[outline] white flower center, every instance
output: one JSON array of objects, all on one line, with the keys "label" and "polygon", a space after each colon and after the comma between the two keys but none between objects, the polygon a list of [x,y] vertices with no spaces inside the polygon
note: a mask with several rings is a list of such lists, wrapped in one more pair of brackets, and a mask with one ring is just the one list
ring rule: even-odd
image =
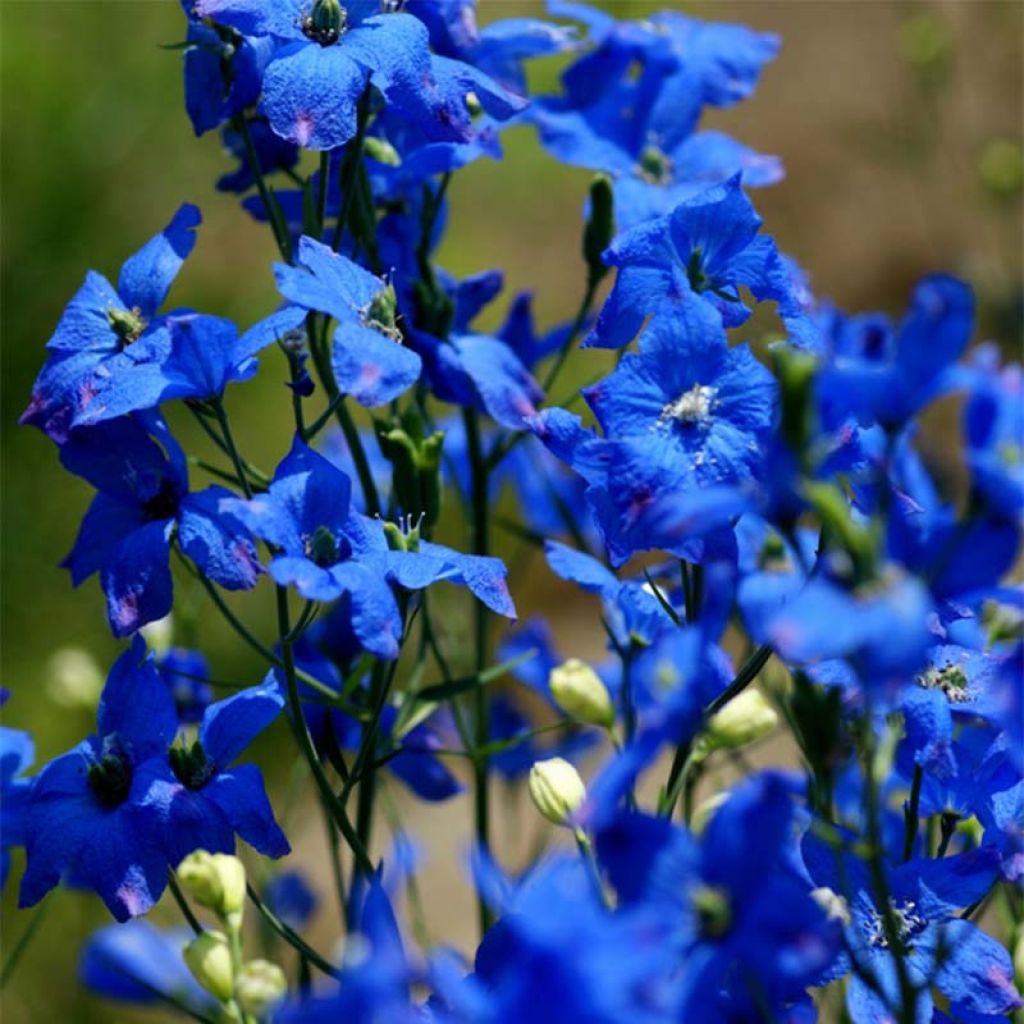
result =
[{"label": "white flower center", "polygon": [[684,425],[691,425],[705,423],[710,420],[717,392],[716,388],[707,385],[696,384],[663,407],[660,417],[661,423],[672,419]]},{"label": "white flower center", "polygon": [[945,695],[951,704],[971,702],[972,696],[966,674],[960,666],[949,664],[940,668],[932,668],[918,677],[917,682],[924,688],[941,690]]},{"label": "white flower center", "polygon": [[[891,906],[899,943],[904,944],[912,937],[924,928],[927,922],[916,911],[916,903],[910,899]],[[868,941],[877,948],[888,948],[889,943],[886,935],[883,917],[875,908],[871,908],[869,920],[865,924]]]}]

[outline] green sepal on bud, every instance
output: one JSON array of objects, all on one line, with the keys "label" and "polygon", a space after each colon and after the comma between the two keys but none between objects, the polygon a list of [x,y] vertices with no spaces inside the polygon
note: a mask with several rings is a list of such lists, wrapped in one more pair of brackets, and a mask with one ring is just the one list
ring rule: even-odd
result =
[{"label": "green sepal on bud", "polygon": [[572,817],[582,806],[586,798],[585,786],[578,772],[572,764],[562,758],[556,757],[534,763],[530,770],[528,781],[529,794],[537,810],[549,821],[556,825],[572,827]]},{"label": "green sepal on bud", "polygon": [[583,256],[588,269],[588,282],[590,287],[595,287],[609,271],[609,267],[603,262],[602,255],[610,244],[614,236],[614,203],[611,179],[607,175],[599,174],[593,178],[589,190],[589,215],[584,229],[582,245]]},{"label": "green sepal on bud", "polygon": [[552,696],[559,707],[577,721],[609,729],[614,724],[615,710],[607,688],[592,667],[577,658],[571,658],[552,670],[549,679],[549,686]]},{"label": "green sepal on bud", "polygon": [[397,423],[380,421],[376,424],[378,440],[382,454],[391,462],[393,469],[393,491],[403,512],[419,525],[415,535],[418,542],[419,529],[428,534],[440,517],[442,501],[441,460],[444,437],[443,432],[435,432],[426,437],[423,421],[416,407],[409,407]]},{"label": "green sepal on bud", "polygon": [[229,941],[223,933],[208,930],[203,932],[185,946],[182,955],[187,967],[200,986],[223,1004],[234,997],[235,982],[233,960]]},{"label": "green sepal on bud", "polygon": [[819,362],[814,355],[786,344],[776,344],[770,351],[776,378],[779,382],[781,411],[780,432],[794,454],[805,463],[808,457],[810,444],[814,434],[814,418],[813,385]]},{"label": "green sepal on bud", "polygon": [[187,856],[179,865],[176,873],[182,885],[199,904],[213,911],[224,920],[240,922],[246,893],[246,877],[244,865],[236,856],[222,854],[211,854],[204,850],[197,850]]},{"label": "green sepal on bud", "polygon": [[263,959],[257,959],[246,963],[241,969],[235,982],[235,996],[242,1011],[261,1020],[287,994],[287,981],[284,973],[278,965]]},{"label": "green sepal on bud", "polygon": [[377,330],[396,341],[401,343],[401,334],[397,326],[397,296],[393,285],[388,284],[373,297],[363,313],[363,318],[365,325]]},{"label": "green sepal on bud", "polygon": [[347,25],[347,12],[338,0],[315,0],[312,9],[302,22],[302,30],[307,37],[322,46],[330,46],[337,42]]}]

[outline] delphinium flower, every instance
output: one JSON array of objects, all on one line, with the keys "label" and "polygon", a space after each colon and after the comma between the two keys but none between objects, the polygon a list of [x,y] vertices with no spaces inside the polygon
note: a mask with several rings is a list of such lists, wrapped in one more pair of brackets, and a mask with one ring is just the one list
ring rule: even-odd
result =
[{"label": "delphinium flower", "polygon": [[171,647],[158,658],[158,669],[173,697],[179,720],[184,725],[198,724],[212,699],[212,690],[209,684],[210,670],[206,659],[201,652],[179,647]]},{"label": "delphinium flower", "polygon": [[31,401],[20,421],[37,426],[59,443],[66,438],[72,420],[88,396],[87,383],[96,369],[137,342],[162,329],[166,319],[158,314],[175,277],[195,244],[195,229],[201,221],[199,211],[191,204],[182,205],[168,226],[123,264],[116,289],[104,276],[90,270],[82,287],[69,304],[47,346],[49,356],[34,385]]},{"label": "delphinium flower", "polygon": [[505,580],[505,569],[499,559],[465,555],[404,533],[398,528],[388,531],[383,523],[359,515],[350,506],[351,484],[347,476],[296,438],[289,455],[280,463],[267,493],[229,506],[253,531],[276,549],[267,569],[277,583],[294,587],[306,599],[329,602],[347,596],[354,632],[366,650],[388,660],[397,656],[402,627],[398,605],[390,583],[407,590],[418,590],[443,579],[468,587],[478,598],[499,614],[515,615]]},{"label": "delphinium flower", "polygon": [[771,185],[782,178],[781,162],[775,157],[761,155],[720,131],[696,131],[704,106],[730,106],[751,93],[764,64],[775,57],[779,38],[739,26],[699,22],[677,12],[662,12],[648,21],[609,25],[598,11],[576,4],[555,6],[554,13],[590,23],[593,49],[581,56],[562,76],[564,95],[538,97],[526,116],[537,125],[543,146],[558,160],[612,174],[621,228],[631,227],[665,212],[702,189],[741,173],[746,186]]},{"label": "delphinium flower", "polygon": [[728,328],[743,323],[751,314],[738,290],[742,285],[759,301],[774,300],[784,316],[793,306],[791,278],[771,236],[758,234],[762,221],[742,189],[738,176],[722,184],[707,189],[680,203],[670,214],[647,221],[617,237],[604,256],[606,262],[619,270],[616,280],[587,343],[603,347],[622,347],[634,338],[650,314],[657,320],[670,313],[684,319],[690,306],[702,304],[715,310]]},{"label": "delphinium flower", "polygon": [[128,417],[76,431],[60,450],[64,468],[90,482],[99,491],[87,512],[74,547],[65,562],[76,585],[98,571],[107,601],[108,620],[115,635],[125,636],[169,613],[172,602],[172,583],[169,562],[172,539],[209,578],[229,589],[252,588],[261,572],[254,545],[240,519],[220,507],[230,492],[217,485],[190,494],[185,457],[162,420],[152,415],[147,419]]},{"label": "delphinium flower", "polygon": [[19,905],[31,906],[68,876],[95,890],[119,922],[146,912],[159,898],[167,882],[168,862],[157,837],[155,814],[145,803],[151,777],[147,768],[165,757],[178,728],[173,702],[140,638],[111,668],[97,713],[97,732],[68,752],[45,765],[33,781],[26,821],[27,866],[21,881]]},{"label": "delphinium flower", "polygon": [[274,819],[259,769],[253,764],[233,764],[259,733],[272,723],[284,706],[284,696],[272,673],[262,685],[245,689],[206,708],[194,738],[187,738],[167,749],[164,758],[147,766],[148,787],[141,804],[154,817],[154,828],[169,862],[175,865],[195,849],[233,853],[236,833],[258,851],[269,857],[280,857],[291,850],[287,840]]},{"label": "delphinium flower", "polygon": [[985,895],[992,883],[997,862],[992,850],[984,849],[941,859],[918,858],[884,869],[888,907],[881,900],[878,889],[865,864],[846,853],[834,851],[822,842],[807,838],[802,848],[813,882],[841,898],[848,966],[855,965],[847,990],[847,1008],[856,1024],[876,1024],[891,1018],[893,1005],[905,1005],[906,987],[915,989],[913,1021],[930,1021],[933,986],[949,999],[953,1013],[1003,1015],[1023,1005],[1013,985],[1013,969],[1008,955],[1002,946],[959,913]]},{"label": "delphinium flower", "polygon": [[336,0],[316,0],[311,5],[299,0],[199,0],[197,13],[251,37],[272,37],[276,48],[264,71],[262,105],[276,133],[308,149],[329,150],[341,145],[357,134],[357,103],[371,81],[390,103],[443,139],[467,136],[471,117],[465,102],[466,93],[473,91],[485,108],[497,116],[509,117],[522,103],[469,65],[430,55],[427,28],[415,17],[399,12],[375,13],[378,5],[362,2],[343,4]]}]

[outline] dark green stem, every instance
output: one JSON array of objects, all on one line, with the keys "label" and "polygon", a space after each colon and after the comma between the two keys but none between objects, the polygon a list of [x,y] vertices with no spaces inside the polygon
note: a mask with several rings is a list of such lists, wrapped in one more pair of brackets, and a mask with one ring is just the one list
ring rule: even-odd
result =
[{"label": "dark green stem", "polygon": [[905,824],[904,835],[903,858],[904,862],[909,861],[911,858],[919,827],[919,811],[923,774],[922,768],[918,765],[914,769],[910,797],[904,808],[904,820]]},{"label": "dark green stem", "polygon": [[247,883],[246,887],[247,895],[257,910],[275,932],[290,945],[297,950],[302,958],[330,977],[341,978],[341,971],[310,946],[291,928],[277,917],[262,900],[251,884]]},{"label": "dark green stem", "polygon": [[0,988],[6,986],[21,959],[41,925],[53,900],[45,898],[36,909],[14,947],[8,955],[0,972]]}]

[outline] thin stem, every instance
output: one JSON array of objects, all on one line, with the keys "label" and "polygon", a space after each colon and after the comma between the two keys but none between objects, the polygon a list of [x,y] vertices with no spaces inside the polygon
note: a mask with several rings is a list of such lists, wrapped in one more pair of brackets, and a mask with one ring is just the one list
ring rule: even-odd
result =
[{"label": "thin stem", "polygon": [[22,957],[39,929],[48,911],[50,904],[55,901],[51,898],[45,898],[37,907],[17,942],[0,969],[0,988],[4,988],[9,981]]},{"label": "thin stem", "polygon": [[350,823],[327,778],[316,750],[303,713],[296,675],[292,645],[287,639],[290,629],[287,592],[286,587],[276,586],[279,635],[281,639],[282,659],[286,682],[288,704],[293,727],[299,746],[307,760],[317,785],[335,823],[348,843],[361,870],[372,871],[372,862]]},{"label": "thin stem", "polygon": [[260,914],[277,934],[299,952],[302,958],[330,977],[341,978],[341,971],[309,945],[289,926],[274,914],[272,910],[265,904],[251,884],[247,883],[246,890],[248,897]]},{"label": "thin stem", "polygon": [[248,122],[244,115],[239,115],[232,120],[242,139],[251,173],[252,173],[277,245],[281,256],[288,264],[292,262],[291,245],[287,227],[282,218],[280,207],[266,183],[252,137]]},{"label": "thin stem", "polygon": [[592,844],[589,837],[582,828],[574,828],[574,837],[580,854],[599,900],[606,909],[612,909],[610,899],[602,881]]},{"label": "thin stem", "polygon": [[[474,691],[473,717],[474,739],[473,773],[474,777],[474,829],[477,843],[483,853],[489,853],[489,757],[484,749],[489,737],[489,703],[486,686],[477,686]],[[473,551],[479,556],[486,556],[489,550],[488,515],[488,471],[484,460],[477,411],[472,409],[463,409],[470,467],[473,516]],[[489,617],[487,607],[478,601],[475,606],[475,664],[478,673],[483,671],[487,663]],[[478,913],[481,935],[485,933],[493,921],[490,908],[482,896],[478,896]]]},{"label": "thin stem", "polygon": [[599,283],[590,276],[579,309],[553,365],[546,375],[542,384],[542,390],[546,393],[550,390],[563,367],[570,353],[572,346],[587,320],[591,306],[595,297]]},{"label": "thin stem", "polygon": [[168,877],[168,886],[173,896],[188,924],[196,936],[202,934],[204,929],[192,911],[178,883],[173,869],[170,869]]},{"label": "thin stem", "polygon": [[219,397],[213,400],[213,407],[220,426],[229,457],[235,470],[238,481],[247,499],[251,499],[253,494],[244,465],[234,440],[227,414],[222,401]]},{"label": "thin stem", "polygon": [[918,765],[914,769],[910,797],[904,808],[904,835],[903,858],[904,862],[909,861],[911,858],[919,827],[919,811],[921,791],[923,779],[923,769]]}]

